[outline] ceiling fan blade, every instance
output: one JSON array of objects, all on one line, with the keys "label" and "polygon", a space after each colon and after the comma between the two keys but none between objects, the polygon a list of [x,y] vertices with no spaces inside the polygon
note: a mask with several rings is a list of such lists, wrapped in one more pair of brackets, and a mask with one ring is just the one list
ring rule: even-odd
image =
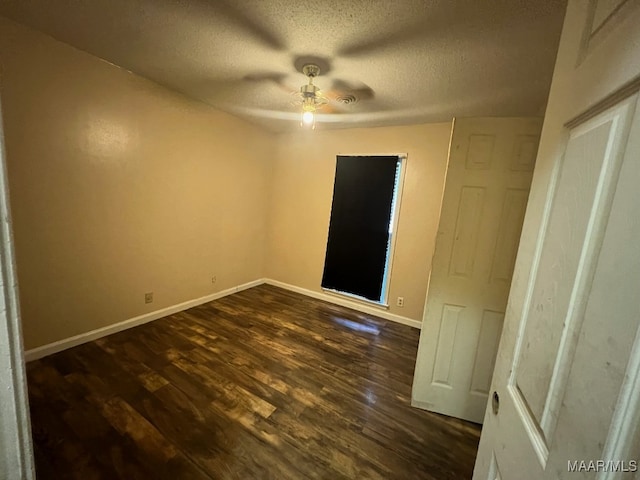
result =
[{"label": "ceiling fan blade", "polygon": [[287,93],[295,92],[298,90],[290,87],[285,82],[289,75],[285,73],[279,72],[254,72],[256,73],[251,73],[244,76],[243,80],[250,82],[271,82]]},{"label": "ceiling fan blade", "polygon": [[344,113],[344,109],[343,109],[331,102],[331,103],[324,104],[322,107],[317,110],[319,114],[335,114]]},{"label": "ceiling fan blade", "polygon": [[375,54],[389,48],[398,48],[417,42],[427,41],[433,35],[443,27],[438,25],[433,29],[423,23],[418,24],[404,28],[400,30],[389,32],[348,45],[346,45],[338,50],[338,55],[345,57],[362,57]]},{"label": "ceiling fan blade", "polygon": [[356,101],[369,100],[375,98],[375,93],[371,87],[361,82],[349,82],[339,79],[334,79],[331,89],[325,92],[326,96],[332,100],[344,103],[352,103]]},{"label": "ceiling fan blade", "polygon": [[429,2],[424,2],[414,12],[412,18],[399,28],[392,31],[382,31],[373,37],[369,36],[338,49],[337,56],[351,57],[355,58],[378,54],[390,48],[423,48],[429,40],[442,36],[450,27],[453,23],[460,22],[463,17],[473,17],[473,15],[460,16],[455,12],[463,12],[476,11],[485,7],[482,2],[475,0],[458,0],[454,2],[441,1]]},{"label": "ceiling fan blade", "polygon": [[242,77],[229,77],[225,78],[200,78],[193,82],[189,86],[190,90],[197,93],[198,97],[208,103],[215,105],[233,105],[242,104],[246,101],[253,102],[265,95],[269,96],[269,89],[273,89],[279,85],[269,80],[270,79],[260,80],[255,79],[251,80]]},{"label": "ceiling fan blade", "polygon": [[258,72],[250,73],[244,76],[243,79],[249,81],[273,81],[277,83],[281,82],[286,76],[286,74],[279,72],[271,72],[265,71],[263,72]]},{"label": "ceiling fan blade", "polygon": [[211,0],[205,3],[217,14],[224,15],[230,21],[237,26],[244,30],[249,34],[275,50],[281,51],[285,49],[286,45],[282,39],[263,25],[257,22],[235,5],[228,1],[222,0]]}]

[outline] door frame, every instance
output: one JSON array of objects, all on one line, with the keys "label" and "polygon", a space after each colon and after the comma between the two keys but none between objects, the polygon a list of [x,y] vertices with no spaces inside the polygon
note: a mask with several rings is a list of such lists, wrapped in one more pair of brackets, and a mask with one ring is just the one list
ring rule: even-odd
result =
[{"label": "door frame", "polygon": [[0,478],[11,478],[31,480],[35,478],[27,388],[20,316],[19,302],[9,203],[5,145],[1,101],[0,102],[0,219],[0,285],[1,292],[0,303],[0,384],[4,386],[0,390]]}]

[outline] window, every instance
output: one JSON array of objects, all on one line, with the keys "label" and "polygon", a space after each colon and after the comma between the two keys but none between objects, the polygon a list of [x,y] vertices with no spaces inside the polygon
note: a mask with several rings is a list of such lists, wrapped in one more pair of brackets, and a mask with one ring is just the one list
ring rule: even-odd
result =
[{"label": "window", "polygon": [[395,155],[391,156],[337,156],[332,208],[322,284],[324,289],[351,295],[380,304],[385,304],[391,262],[395,224],[399,207],[399,194],[404,156]]}]

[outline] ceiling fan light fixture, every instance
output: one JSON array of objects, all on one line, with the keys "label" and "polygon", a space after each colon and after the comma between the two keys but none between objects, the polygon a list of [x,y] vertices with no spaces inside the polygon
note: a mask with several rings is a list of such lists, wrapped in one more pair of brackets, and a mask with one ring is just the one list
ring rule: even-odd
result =
[{"label": "ceiling fan light fixture", "polygon": [[302,115],[302,126],[310,127],[311,129],[315,128],[315,115],[313,111],[304,111]]},{"label": "ceiling fan light fixture", "polygon": [[301,126],[313,129],[315,128],[315,114],[317,109],[326,103],[326,99],[321,94],[319,87],[313,84],[313,80],[320,72],[318,65],[308,64],[303,67],[303,73],[307,76],[309,80],[308,84],[303,85],[300,89],[299,95],[302,100],[302,117]]},{"label": "ceiling fan light fixture", "polygon": [[313,129],[315,129],[315,114],[317,106],[314,97],[308,96],[303,98],[302,107],[302,115],[301,126]]}]

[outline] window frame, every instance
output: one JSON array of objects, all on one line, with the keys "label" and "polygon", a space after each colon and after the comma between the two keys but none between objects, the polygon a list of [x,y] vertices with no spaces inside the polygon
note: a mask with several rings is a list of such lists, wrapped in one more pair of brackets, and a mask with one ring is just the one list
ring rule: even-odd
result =
[{"label": "window frame", "polygon": [[[392,228],[389,238],[389,245],[385,262],[385,267],[381,292],[380,301],[376,301],[354,294],[320,286],[321,290],[325,293],[379,308],[389,310],[388,298],[392,277],[393,264],[400,214],[408,153],[346,153],[338,152],[335,157],[337,163],[338,156],[359,157],[394,156],[398,158],[399,165],[394,188],[394,194],[392,199],[391,220],[390,224]],[[326,260],[326,249],[325,251],[325,262]]]}]

